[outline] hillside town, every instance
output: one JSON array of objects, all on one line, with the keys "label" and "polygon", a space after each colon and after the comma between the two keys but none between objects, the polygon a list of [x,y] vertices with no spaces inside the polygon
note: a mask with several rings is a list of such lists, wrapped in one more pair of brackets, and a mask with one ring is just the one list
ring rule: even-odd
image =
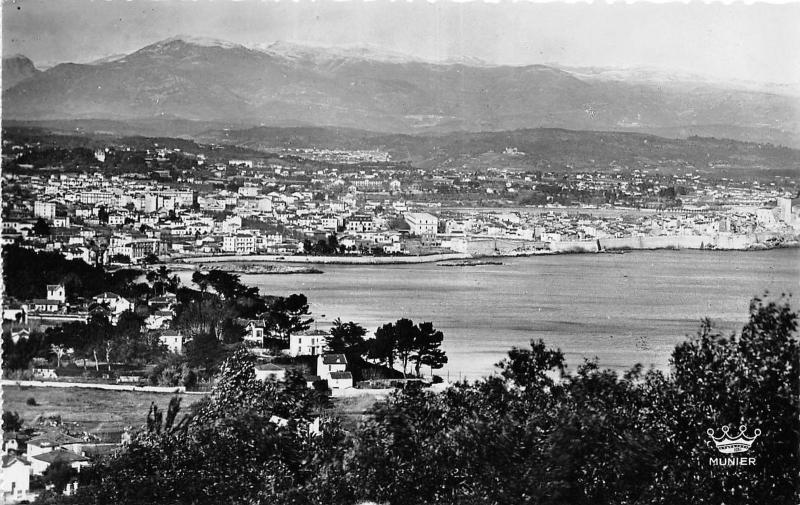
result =
[{"label": "hillside town", "polygon": [[[655,166],[630,167],[612,166],[590,172],[555,172],[543,170],[490,169],[471,173],[450,168],[422,170],[356,151],[346,160],[303,151],[289,157],[209,160],[205,154],[158,147],[134,153],[116,148],[96,149],[87,163],[39,166],[23,163],[38,147],[34,144],[13,144],[4,139],[4,163],[13,167],[3,172],[3,245],[21,244],[38,249],[58,251],[68,258],[79,258],[90,264],[138,264],[158,258],[179,261],[189,257],[266,255],[281,256],[420,256],[442,253],[480,255],[671,247],[734,249],[768,247],[793,242],[800,226],[796,180],[776,176],[772,182],[710,178],[712,172],[670,162],[670,172]],[[140,159],[136,170],[103,170],[109,160],[124,156]],[[297,157],[309,155],[322,162]]]}]

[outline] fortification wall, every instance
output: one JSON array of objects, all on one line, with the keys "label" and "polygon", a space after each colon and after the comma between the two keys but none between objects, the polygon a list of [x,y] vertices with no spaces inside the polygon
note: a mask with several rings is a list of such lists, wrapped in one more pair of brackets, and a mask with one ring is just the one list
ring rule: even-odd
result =
[{"label": "fortification wall", "polygon": [[549,249],[553,252],[561,253],[576,252],[591,252],[593,253],[598,252],[597,240],[593,239],[591,240],[583,240],[569,241],[553,242],[549,243]]}]

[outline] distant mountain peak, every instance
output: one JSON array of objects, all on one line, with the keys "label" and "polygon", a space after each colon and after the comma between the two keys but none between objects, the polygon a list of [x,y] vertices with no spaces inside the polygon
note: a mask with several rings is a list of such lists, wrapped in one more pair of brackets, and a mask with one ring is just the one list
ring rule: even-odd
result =
[{"label": "distant mountain peak", "polygon": [[3,61],[7,60],[11,61],[16,60],[26,62],[30,62],[31,65],[33,65],[33,61],[25,55],[18,53],[10,55],[4,56],[3,57]]},{"label": "distant mountain peak", "polygon": [[32,60],[21,54],[15,54],[8,56],[4,56],[2,60],[2,85],[3,89],[8,89],[19,83],[28,79],[40,73],[40,72],[35,66]]},{"label": "distant mountain peak", "polygon": [[228,41],[219,39],[180,34],[175,36],[156,42],[142,49],[145,50],[154,50],[160,49],[178,44],[182,44],[203,47],[215,47],[229,49],[245,48],[240,44],[235,43]]}]

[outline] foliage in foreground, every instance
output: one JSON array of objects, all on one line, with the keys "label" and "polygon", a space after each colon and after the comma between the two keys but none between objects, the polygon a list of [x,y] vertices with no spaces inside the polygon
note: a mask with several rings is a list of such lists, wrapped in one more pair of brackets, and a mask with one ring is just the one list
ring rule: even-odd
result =
[{"label": "foliage in foreground", "polygon": [[[513,349],[499,365],[500,374],[471,384],[459,384],[439,394],[417,390],[401,391],[373,408],[370,419],[349,435],[342,432],[334,421],[327,424],[324,437],[309,437],[296,427],[319,413],[322,399],[293,379],[284,387],[256,382],[249,359],[241,352],[228,361],[209,400],[196,407],[186,420],[175,424],[175,416],[136,439],[125,454],[96,468],[92,482],[81,489],[74,503],[299,503],[352,504],[364,499],[403,504],[714,504],[798,503],[800,442],[797,318],[786,299],[768,303],[755,298],[750,308],[750,319],[738,336],[721,336],[705,321],[696,339],[677,346],[672,357],[673,371],[669,376],[637,367],[621,376],[587,361],[575,374],[564,374],[564,356],[535,341],[530,349]],[[747,424],[749,434],[757,427],[762,433],[746,456],[756,458],[755,466],[713,466],[709,459],[718,455],[705,430]],[[273,414],[293,420],[283,429],[268,421]]]}]

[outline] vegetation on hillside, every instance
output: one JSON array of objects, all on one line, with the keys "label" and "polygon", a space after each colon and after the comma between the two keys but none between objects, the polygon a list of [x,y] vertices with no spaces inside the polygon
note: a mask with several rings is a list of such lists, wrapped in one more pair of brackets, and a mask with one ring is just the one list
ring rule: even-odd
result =
[{"label": "vegetation on hillside", "polygon": [[[372,409],[368,419],[348,434],[332,418],[324,421],[322,436],[309,436],[305,425],[318,415],[326,400],[292,376],[285,385],[256,382],[249,356],[236,352],[223,366],[210,399],[189,410],[181,421],[173,403],[164,422],[150,422],[150,430],[138,436],[121,456],[106,461],[88,474],[76,497],[41,497],[40,503],[122,504],[193,503],[353,504],[363,500],[409,504],[710,504],[794,504],[800,499],[798,398],[800,355],[796,336],[797,315],[784,298],[776,301],[753,300],[749,320],[738,335],[720,335],[705,321],[696,337],[675,347],[670,375],[637,366],[621,376],[587,361],[573,374],[566,374],[563,353],[533,341],[530,349],[513,349],[498,366],[500,373],[471,384],[460,383],[438,394],[414,388],[398,392]],[[706,430],[732,425],[762,432],[746,455],[755,462],[748,466],[715,466],[711,459],[719,455]],[[286,426],[275,424],[273,415],[289,420]]]}]

